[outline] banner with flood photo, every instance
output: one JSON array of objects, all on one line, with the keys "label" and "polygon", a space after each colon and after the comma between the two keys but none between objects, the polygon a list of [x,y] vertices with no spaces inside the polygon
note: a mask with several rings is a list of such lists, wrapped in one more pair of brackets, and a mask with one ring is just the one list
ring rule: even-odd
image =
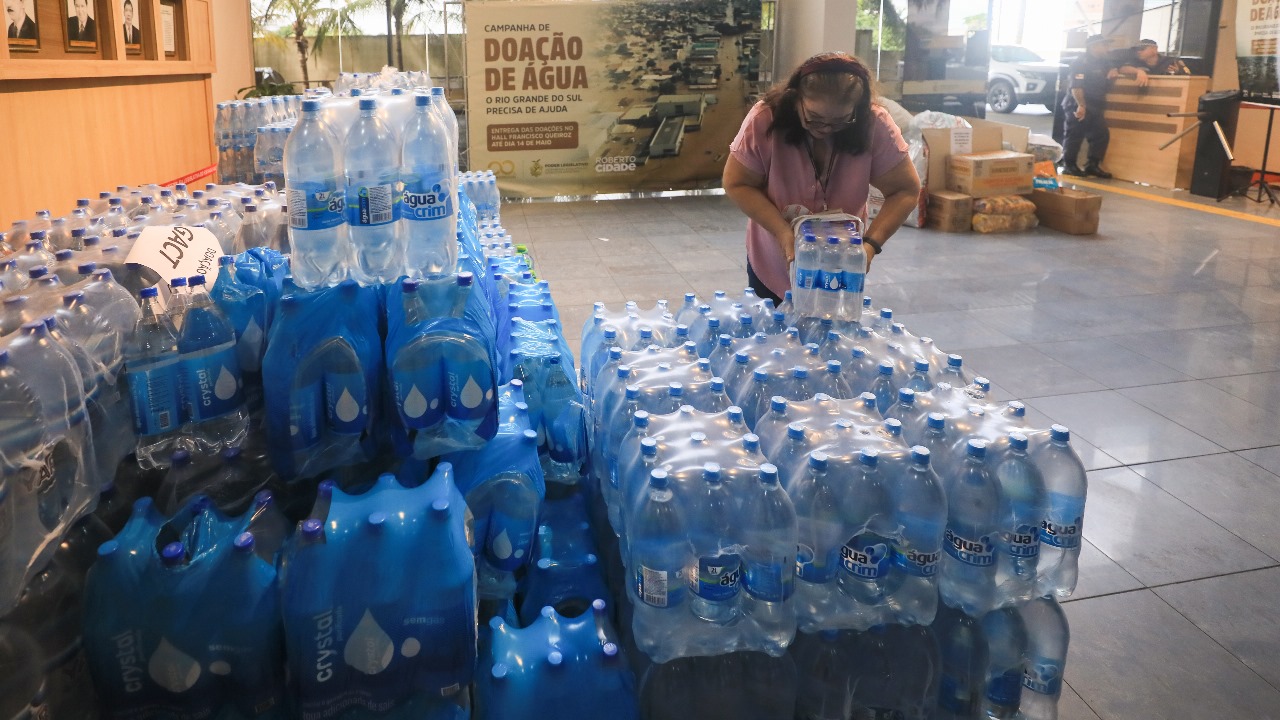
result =
[{"label": "banner with flood photo", "polygon": [[519,2],[474,0],[464,4],[467,29],[467,113],[470,169],[494,171],[505,196],[538,197],[718,187],[729,145],[756,96],[760,44],[758,0],[694,0],[686,3],[661,0],[575,0]]},{"label": "banner with flood photo", "polygon": [[1277,74],[1280,58],[1280,0],[1239,0],[1236,21],[1237,56],[1240,88],[1247,97],[1269,96],[1274,97],[1280,95],[1280,79]]}]

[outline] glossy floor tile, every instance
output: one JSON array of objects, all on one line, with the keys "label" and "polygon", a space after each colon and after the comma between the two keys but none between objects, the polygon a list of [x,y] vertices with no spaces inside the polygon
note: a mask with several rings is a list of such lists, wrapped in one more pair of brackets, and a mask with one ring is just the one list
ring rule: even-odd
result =
[{"label": "glossy floor tile", "polygon": [[[1280,591],[1280,393],[1280,236],[1267,226],[1107,193],[1099,235],[1074,238],[1045,229],[989,236],[900,229],[867,275],[867,290],[876,307],[890,307],[912,332],[933,336],[939,349],[964,355],[966,367],[993,380],[992,400],[1024,399],[1029,428],[1064,423],[1091,478],[1076,594],[1064,604],[1073,635],[1059,715],[1062,720],[1154,720],[1219,717],[1280,720],[1280,623],[1274,602]],[[745,284],[744,217],[726,197],[503,205],[503,224],[532,251],[539,271],[550,283],[574,352],[595,300],[617,308],[626,299],[650,308],[659,297],[679,305],[685,292],[739,291]],[[1237,201],[1231,208],[1248,213],[1267,211]]]}]

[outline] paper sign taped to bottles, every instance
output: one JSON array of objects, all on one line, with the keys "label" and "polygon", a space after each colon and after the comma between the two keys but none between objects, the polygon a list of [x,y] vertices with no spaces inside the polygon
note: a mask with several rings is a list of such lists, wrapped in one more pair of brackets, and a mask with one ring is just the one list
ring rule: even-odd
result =
[{"label": "paper sign taped to bottles", "polygon": [[951,131],[951,143],[950,154],[954,155],[963,154],[971,154],[973,151],[973,133],[970,127],[963,128],[953,128]]},{"label": "paper sign taped to bottles", "polygon": [[206,276],[206,286],[211,287],[216,281],[219,268],[218,259],[223,253],[219,240],[206,228],[179,226],[149,226],[142,230],[125,262],[140,264],[153,270],[165,281],[177,277]]}]

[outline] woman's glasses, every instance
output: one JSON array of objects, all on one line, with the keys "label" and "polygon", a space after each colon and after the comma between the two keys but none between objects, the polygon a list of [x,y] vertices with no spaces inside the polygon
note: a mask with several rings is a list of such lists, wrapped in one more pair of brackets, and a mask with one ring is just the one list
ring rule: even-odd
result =
[{"label": "woman's glasses", "polygon": [[846,119],[838,121],[829,121],[822,119],[815,119],[811,117],[806,106],[802,101],[799,105],[802,118],[807,126],[813,129],[841,130],[851,126],[856,121],[856,110],[849,115]]}]

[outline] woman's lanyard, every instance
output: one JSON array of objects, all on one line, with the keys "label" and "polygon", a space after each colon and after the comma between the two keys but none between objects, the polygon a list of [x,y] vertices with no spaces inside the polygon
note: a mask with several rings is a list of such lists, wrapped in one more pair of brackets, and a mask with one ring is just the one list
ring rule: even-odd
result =
[{"label": "woman's lanyard", "polygon": [[837,155],[837,148],[831,147],[825,171],[821,169],[815,154],[813,142],[811,137],[806,136],[805,141],[808,154],[815,175],[815,179],[821,192],[823,205],[822,212],[827,211],[826,202],[827,188]]}]

